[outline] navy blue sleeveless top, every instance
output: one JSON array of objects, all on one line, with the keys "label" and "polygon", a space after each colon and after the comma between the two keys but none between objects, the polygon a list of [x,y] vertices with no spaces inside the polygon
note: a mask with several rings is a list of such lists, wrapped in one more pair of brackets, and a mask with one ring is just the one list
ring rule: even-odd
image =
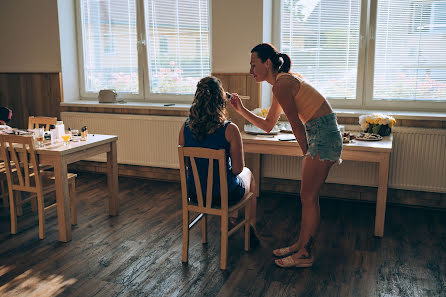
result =
[{"label": "navy blue sleeveless top", "polygon": [[[225,124],[217,129],[213,134],[208,134],[203,141],[199,142],[195,137],[190,129],[188,118],[186,121],[184,128],[184,147],[196,147],[216,149],[225,149],[226,153],[227,178],[228,190],[228,195],[229,195],[240,186],[244,188],[243,184],[231,170],[232,170],[230,155],[230,143],[226,140],[225,133],[227,127],[230,122],[225,122]],[[207,159],[195,159],[202,189],[203,198],[205,198],[206,194],[208,170],[209,163]],[[219,165],[216,159],[214,160],[213,187],[213,197],[220,197],[220,188]],[[187,181],[189,194],[196,195],[196,192],[193,174],[192,170],[188,170]],[[230,196],[228,200],[232,200]]]}]

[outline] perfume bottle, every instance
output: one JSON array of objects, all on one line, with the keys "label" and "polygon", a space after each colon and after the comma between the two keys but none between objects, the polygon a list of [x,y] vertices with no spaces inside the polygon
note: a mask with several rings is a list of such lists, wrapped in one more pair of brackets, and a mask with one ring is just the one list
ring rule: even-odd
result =
[{"label": "perfume bottle", "polygon": [[86,141],[87,139],[88,133],[87,126],[83,126],[81,129],[81,141]]}]

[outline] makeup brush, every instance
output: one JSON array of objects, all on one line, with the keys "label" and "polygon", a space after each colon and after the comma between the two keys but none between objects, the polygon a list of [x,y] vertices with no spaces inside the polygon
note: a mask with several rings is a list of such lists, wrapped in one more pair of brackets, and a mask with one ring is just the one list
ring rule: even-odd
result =
[{"label": "makeup brush", "polygon": [[[250,98],[250,96],[248,96],[238,95],[238,97],[242,100],[249,100]],[[227,100],[232,100],[230,99],[234,96],[228,92],[226,92]]]}]

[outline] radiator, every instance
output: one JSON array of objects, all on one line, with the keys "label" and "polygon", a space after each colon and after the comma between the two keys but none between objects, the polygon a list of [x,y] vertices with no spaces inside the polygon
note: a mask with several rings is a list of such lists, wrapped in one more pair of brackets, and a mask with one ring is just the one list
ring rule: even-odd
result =
[{"label": "radiator", "polygon": [[[390,160],[389,183],[390,188],[422,191],[446,193],[446,129],[428,129],[416,128],[394,127],[393,132],[394,141]],[[327,179],[327,183],[333,183],[366,186],[378,186],[378,167],[377,163],[350,161],[343,161],[342,164],[333,166]],[[276,156],[268,155],[262,159],[263,176],[276,178],[301,180],[301,162],[302,158],[282,156]],[[346,125],[346,130],[357,131],[360,126]]]},{"label": "radiator", "polygon": [[[117,149],[118,152],[117,157],[119,164],[141,165],[147,166],[170,168],[179,168],[178,161],[178,134],[185,117],[178,117],[134,115],[70,112],[62,112],[61,117],[64,122],[65,128],[79,129],[83,126],[87,126],[89,134],[109,134],[118,136]],[[87,160],[106,162],[106,156],[104,154]]]},{"label": "radiator", "polygon": [[[61,116],[66,128],[70,127],[78,129],[87,124],[90,133],[110,134],[118,135],[118,163],[127,164],[169,168],[178,168],[177,145],[179,129],[184,121],[185,117],[150,116],[89,113],[62,112]],[[389,182],[389,188],[435,192],[446,193],[446,130],[396,127],[393,131],[394,143],[390,161]],[[378,167],[376,163],[349,161],[343,161],[342,165],[334,165],[326,182],[331,183],[367,186],[377,186]],[[301,176],[301,158],[295,157],[265,155],[262,160],[263,176],[268,177],[299,180]],[[358,130],[359,126],[353,125],[346,125],[346,130],[354,131]],[[101,156],[90,159],[96,161],[105,161],[105,156]]]}]

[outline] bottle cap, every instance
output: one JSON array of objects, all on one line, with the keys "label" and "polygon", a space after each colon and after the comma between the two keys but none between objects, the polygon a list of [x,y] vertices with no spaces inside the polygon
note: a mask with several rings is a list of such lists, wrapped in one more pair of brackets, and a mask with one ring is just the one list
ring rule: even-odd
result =
[{"label": "bottle cap", "polygon": [[62,125],[63,123],[63,121],[57,121],[56,125]]},{"label": "bottle cap", "polygon": [[55,125],[51,124],[50,126],[50,130],[53,129],[55,129]]}]

